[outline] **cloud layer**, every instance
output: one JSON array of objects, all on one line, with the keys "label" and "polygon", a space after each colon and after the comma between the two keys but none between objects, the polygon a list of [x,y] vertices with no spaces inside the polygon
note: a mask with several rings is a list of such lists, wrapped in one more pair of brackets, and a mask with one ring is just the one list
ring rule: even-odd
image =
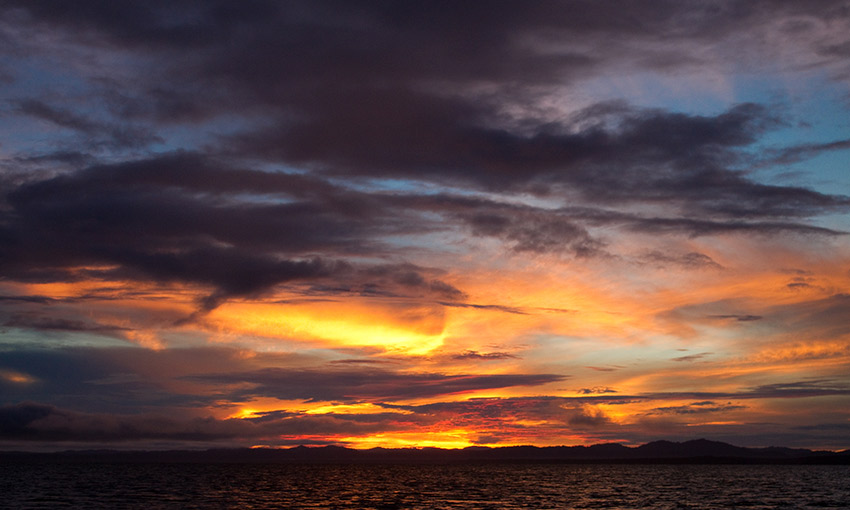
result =
[{"label": "cloud layer", "polygon": [[850,187],[845,174],[850,137],[846,121],[850,63],[850,8],[845,1],[596,2],[575,0],[534,4],[503,2],[231,2],[5,2],[0,9],[0,379],[0,448],[22,442],[288,444],[300,442],[368,445],[564,444],[702,436],[782,439],[802,446],[838,447],[847,401]]}]

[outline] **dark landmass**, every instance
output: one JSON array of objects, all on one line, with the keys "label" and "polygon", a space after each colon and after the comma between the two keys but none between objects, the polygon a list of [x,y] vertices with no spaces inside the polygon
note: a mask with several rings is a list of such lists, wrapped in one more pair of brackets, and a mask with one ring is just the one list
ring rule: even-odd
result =
[{"label": "dark landmass", "polygon": [[583,464],[606,463],[631,464],[823,464],[850,465],[850,449],[838,452],[778,447],[756,448],[739,447],[721,442],[699,439],[683,442],[656,441],[637,447],[629,447],[613,443],[588,446],[570,446],[546,447],[520,446],[492,448],[486,447],[471,447],[463,449],[416,448],[394,449],[377,448],[366,450],[357,450],[334,446],[316,447],[233,449],[147,451],[92,450],[45,453],[19,452],[0,452],[0,462],[99,463],[296,463],[329,464],[423,464],[513,462],[530,463],[570,463]]}]

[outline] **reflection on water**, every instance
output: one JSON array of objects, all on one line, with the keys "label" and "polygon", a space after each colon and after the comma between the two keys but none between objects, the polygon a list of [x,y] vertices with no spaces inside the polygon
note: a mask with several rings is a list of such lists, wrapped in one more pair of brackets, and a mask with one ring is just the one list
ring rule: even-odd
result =
[{"label": "reflection on water", "polygon": [[461,509],[602,508],[625,509],[745,508],[752,509],[793,508],[850,509],[850,466],[760,466],[594,465],[590,466],[511,464],[427,466],[177,464],[25,465],[0,465],[0,507],[7,508],[230,508],[397,509]]}]

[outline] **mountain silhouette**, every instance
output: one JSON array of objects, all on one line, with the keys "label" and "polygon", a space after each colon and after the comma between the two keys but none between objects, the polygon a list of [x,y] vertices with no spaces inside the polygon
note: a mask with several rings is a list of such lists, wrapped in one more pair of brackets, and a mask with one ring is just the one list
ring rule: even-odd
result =
[{"label": "mountain silhouette", "polygon": [[92,450],[45,453],[17,452],[0,452],[0,462],[118,462],[141,463],[385,463],[412,464],[498,462],[627,463],[708,463],[831,464],[850,465],[850,450],[835,452],[780,447],[750,448],[704,439],[698,439],[683,442],[655,441],[636,447],[629,447],[614,442],[589,446],[566,446],[544,447],[526,446],[492,447],[470,447],[461,449],[417,448],[356,450],[338,446],[280,448],[245,448],[198,450],[139,451]]}]

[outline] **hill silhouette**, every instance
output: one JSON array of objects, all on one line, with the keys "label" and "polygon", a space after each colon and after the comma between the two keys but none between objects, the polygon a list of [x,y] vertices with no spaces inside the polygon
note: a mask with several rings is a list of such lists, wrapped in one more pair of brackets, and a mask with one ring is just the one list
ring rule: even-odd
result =
[{"label": "hill silhouette", "polygon": [[357,450],[336,446],[282,448],[248,448],[193,450],[141,451],[92,450],[45,453],[17,452],[0,452],[0,462],[58,462],[175,463],[373,463],[410,464],[497,462],[596,463],[682,463],[705,464],[837,464],[850,465],[850,449],[838,452],[778,447],[756,448],[739,447],[723,442],[698,439],[684,442],[656,441],[636,447],[630,447],[615,443],[598,444],[590,446],[572,446],[538,447],[533,446],[485,447],[471,447],[460,449],[418,448]]}]

